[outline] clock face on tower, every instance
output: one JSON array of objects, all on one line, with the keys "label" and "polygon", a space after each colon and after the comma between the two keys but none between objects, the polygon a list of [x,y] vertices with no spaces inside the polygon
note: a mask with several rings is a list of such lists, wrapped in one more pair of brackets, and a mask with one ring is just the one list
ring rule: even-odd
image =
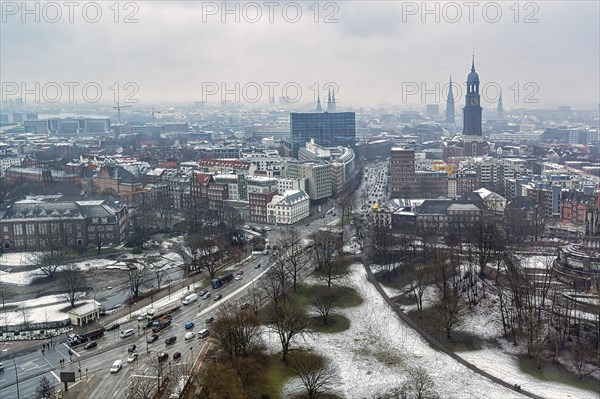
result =
[{"label": "clock face on tower", "polygon": [[471,101],[470,101],[472,105],[478,105],[478,99],[476,98],[472,98]]}]

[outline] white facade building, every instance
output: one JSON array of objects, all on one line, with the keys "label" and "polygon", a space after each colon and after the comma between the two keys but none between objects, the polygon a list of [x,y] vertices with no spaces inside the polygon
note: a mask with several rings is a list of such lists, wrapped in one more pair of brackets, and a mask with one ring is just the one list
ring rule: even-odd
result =
[{"label": "white facade building", "polygon": [[310,198],[304,191],[298,190],[291,191],[287,191],[280,195],[276,195],[272,198],[271,202],[267,204],[267,219],[270,224],[283,224],[288,225],[293,224],[309,216],[310,212],[309,213]]}]

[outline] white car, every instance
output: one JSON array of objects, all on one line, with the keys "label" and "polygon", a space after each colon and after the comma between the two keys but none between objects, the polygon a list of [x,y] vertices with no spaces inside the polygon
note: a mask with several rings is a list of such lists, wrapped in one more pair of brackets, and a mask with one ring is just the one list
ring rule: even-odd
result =
[{"label": "white car", "polygon": [[194,333],[196,332],[189,332],[185,334],[184,337],[185,340],[189,340],[194,338],[196,334]]},{"label": "white car", "polygon": [[236,281],[238,281],[242,279],[243,277],[243,275],[236,275],[235,278]]},{"label": "white car", "polygon": [[127,362],[130,363],[131,363],[138,359],[139,356],[138,353],[133,352],[127,359]]}]

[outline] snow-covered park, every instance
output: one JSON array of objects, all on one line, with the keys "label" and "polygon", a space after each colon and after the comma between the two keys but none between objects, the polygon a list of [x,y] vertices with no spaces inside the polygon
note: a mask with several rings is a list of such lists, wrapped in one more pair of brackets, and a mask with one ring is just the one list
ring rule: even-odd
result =
[{"label": "snow-covered park", "polygon": [[[348,284],[356,289],[365,301],[355,308],[340,309],[336,311],[352,320],[349,330],[334,334],[314,333],[295,343],[299,346],[309,348],[331,359],[338,370],[340,382],[334,392],[345,398],[375,398],[401,386],[406,381],[408,367],[423,366],[435,381],[435,390],[444,398],[512,398],[523,397],[512,390],[505,388],[470,370],[443,353],[432,349],[426,341],[395,314],[369,281],[362,265],[353,265]],[[525,389],[543,397],[560,399],[565,398],[598,398],[598,393],[559,383],[539,380],[520,371],[517,358],[489,348],[477,351],[461,352],[460,356],[497,377],[512,383],[518,383]],[[498,327],[482,321],[485,315],[480,315],[479,320],[474,317],[471,328],[491,335]],[[293,378],[283,389],[282,396],[287,397],[302,390],[299,380]],[[277,337],[270,330],[264,330],[269,348],[275,353],[281,350]]]}]

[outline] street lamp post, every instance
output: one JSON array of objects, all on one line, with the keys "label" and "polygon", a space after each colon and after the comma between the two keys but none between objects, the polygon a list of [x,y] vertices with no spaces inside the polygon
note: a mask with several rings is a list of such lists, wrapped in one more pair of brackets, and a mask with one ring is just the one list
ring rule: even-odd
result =
[{"label": "street lamp post", "polygon": [[18,372],[15,359],[13,359],[13,361],[15,368],[16,379],[17,395],[17,399],[20,399],[19,382],[18,376]]},{"label": "street lamp post", "polygon": [[146,345],[147,354],[149,354],[148,342],[147,335],[147,328],[145,329],[144,330]]}]

